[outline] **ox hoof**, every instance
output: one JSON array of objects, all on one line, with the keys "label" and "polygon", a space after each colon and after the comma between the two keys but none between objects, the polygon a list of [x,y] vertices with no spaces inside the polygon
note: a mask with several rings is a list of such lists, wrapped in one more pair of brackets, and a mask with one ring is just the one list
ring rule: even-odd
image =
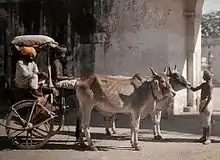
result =
[{"label": "ox hoof", "polygon": [[98,151],[98,148],[94,146],[89,146],[89,150],[94,151]]},{"label": "ox hoof", "polygon": [[106,135],[111,136],[111,132],[110,131],[106,129]]},{"label": "ox hoof", "polygon": [[83,142],[79,142],[79,146],[82,148],[86,148],[88,146]]},{"label": "ox hoof", "polygon": [[108,136],[109,136],[113,135],[109,132],[106,132],[107,137]]},{"label": "ox hoof", "polygon": [[117,134],[118,133],[114,130],[112,130],[113,134]]},{"label": "ox hoof", "polygon": [[162,136],[160,135],[156,135],[155,137],[154,135],[154,140],[163,140]]},{"label": "ox hoof", "polygon": [[140,146],[136,145],[138,146],[134,146],[134,150],[137,151],[141,151],[142,150]]}]

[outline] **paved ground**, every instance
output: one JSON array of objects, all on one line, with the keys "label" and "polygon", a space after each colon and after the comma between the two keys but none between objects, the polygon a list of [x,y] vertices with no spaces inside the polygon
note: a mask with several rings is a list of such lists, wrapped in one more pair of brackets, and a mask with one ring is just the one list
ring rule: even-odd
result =
[{"label": "paved ground", "polygon": [[219,97],[220,93],[220,88],[214,90],[214,97],[215,115],[212,117],[215,122],[212,127],[212,144],[206,146],[196,142],[196,139],[200,137],[201,133],[201,130],[198,117],[196,113],[186,115],[176,116],[169,119],[162,119],[162,132],[165,139],[164,141],[160,142],[152,140],[151,120],[147,119],[141,122],[140,139],[140,144],[142,148],[141,152],[132,151],[129,142],[129,132],[128,125],[123,123],[129,121],[128,117],[124,116],[117,121],[118,133],[117,135],[110,137],[104,135],[104,130],[102,122],[103,117],[96,113],[95,114],[92,119],[92,124],[96,124],[100,127],[91,127],[92,137],[96,145],[99,148],[100,152],[84,151],[80,151],[75,143],[74,132],[74,123],[70,123],[74,115],[71,113],[67,114],[67,119],[69,127],[65,127],[60,134],[53,137],[49,143],[43,149],[30,151],[16,150],[5,137],[4,128],[0,127],[0,160],[30,160],[28,159],[37,160],[58,160],[62,159],[69,160],[111,160],[116,159],[137,160],[141,159],[150,160],[220,160],[220,114],[219,116],[220,108],[220,101]]}]

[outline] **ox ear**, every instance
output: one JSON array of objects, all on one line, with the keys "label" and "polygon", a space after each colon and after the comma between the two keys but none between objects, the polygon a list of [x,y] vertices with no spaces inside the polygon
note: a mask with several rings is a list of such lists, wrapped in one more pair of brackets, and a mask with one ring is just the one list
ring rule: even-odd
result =
[{"label": "ox ear", "polygon": [[151,73],[152,71],[153,76],[157,76],[159,74],[156,73],[152,67],[150,67]]},{"label": "ox ear", "polygon": [[152,84],[152,91],[156,97],[158,99],[164,98],[163,97],[163,95],[160,87],[159,84],[158,80],[154,80]]}]

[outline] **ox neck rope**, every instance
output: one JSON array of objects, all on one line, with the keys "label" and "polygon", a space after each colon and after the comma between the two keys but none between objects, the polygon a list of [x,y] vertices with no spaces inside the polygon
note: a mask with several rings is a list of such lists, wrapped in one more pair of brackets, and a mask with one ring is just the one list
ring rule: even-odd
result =
[{"label": "ox neck rope", "polygon": [[[146,82],[150,83],[150,88],[152,92],[152,94],[155,100],[159,100],[159,99],[155,94],[151,83],[152,83],[153,80],[157,80],[158,79],[154,76],[150,76],[152,77],[147,77],[145,81],[142,82],[141,79],[138,78],[138,79],[141,83],[142,84]],[[164,96],[164,89],[159,82],[159,87],[161,90],[163,98]],[[132,84],[135,89],[135,90],[139,87],[134,86],[136,85],[132,83]]]},{"label": "ox neck rope", "polygon": [[150,86],[152,94],[155,100],[159,100],[155,94],[151,83],[153,82],[150,82]]}]

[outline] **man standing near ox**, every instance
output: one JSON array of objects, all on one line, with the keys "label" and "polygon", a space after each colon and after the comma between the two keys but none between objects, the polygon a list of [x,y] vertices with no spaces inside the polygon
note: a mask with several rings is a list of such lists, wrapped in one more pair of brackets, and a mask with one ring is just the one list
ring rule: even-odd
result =
[{"label": "man standing near ox", "polygon": [[207,70],[205,70],[203,75],[203,79],[206,81],[197,87],[191,87],[192,92],[193,91],[197,91],[201,89],[201,97],[199,109],[201,119],[202,123],[203,131],[203,136],[198,140],[201,142],[203,142],[203,144],[207,144],[211,143],[210,137],[211,131],[211,125],[212,107],[211,98],[212,100],[212,88],[213,90],[212,79],[213,75]]}]

